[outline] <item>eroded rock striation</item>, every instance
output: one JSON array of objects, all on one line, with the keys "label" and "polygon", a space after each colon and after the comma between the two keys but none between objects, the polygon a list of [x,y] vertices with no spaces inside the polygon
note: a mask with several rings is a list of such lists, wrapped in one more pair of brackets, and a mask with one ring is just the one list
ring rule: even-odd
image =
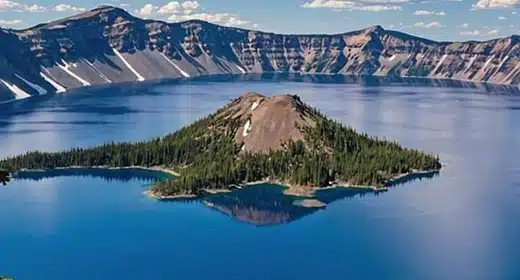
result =
[{"label": "eroded rock striation", "polygon": [[379,26],[341,34],[329,35],[284,35],[220,26],[197,20],[175,23],[139,19],[121,9],[109,6],[102,6],[91,11],[24,30],[0,30],[0,39],[2,46],[0,53],[0,101],[54,92],[60,92],[84,86],[124,82],[193,77],[202,75],[283,72],[322,74],[363,75],[440,78],[520,85],[520,36],[512,36],[484,42],[437,42],[394,31],[386,30]]}]

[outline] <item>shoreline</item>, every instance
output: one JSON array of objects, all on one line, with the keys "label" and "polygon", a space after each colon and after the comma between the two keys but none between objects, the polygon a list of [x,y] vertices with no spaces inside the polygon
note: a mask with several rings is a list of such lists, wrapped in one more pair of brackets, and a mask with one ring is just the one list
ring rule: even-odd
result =
[{"label": "shoreline", "polygon": [[357,189],[370,191],[376,193],[384,192],[388,191],[392,184],[400,180],[413,176],[434,174],[438,173],[440,169],[438,170],[413,170],[410,172],[397,175],[386,181],[383,186],[371,186],[353,185],[346,182],[338,182],[333,185],[321,188],[315,188],[307,186],[296,186],[278,181],[267,180],[263,180],[252,182],[247,183],[242,185],[244,187],[253,186],[261,184],[274,184],[286,187],[286,190],[284,190],[283,194],[288,195],[311,198],[315,197],[315,193],[318,191],[324,190],[341,188],[350,189]]},{"label": "shoreline", "polygon": [[83,166],[72,166],[70,167],[59,167],[47,169],[22,169],[12,174],[15,174],[21,172],[45,172],[55,170],[63,170],[86,169],[90,169],[113,170],[121,170],[134,169],[148,171],[152,171],[159,172],[177,177],[181,176],[180,174],[170,169],[164,167],[158,166],[151,167],[139,166],[112,167],[108,166],[93,166],[89,167]]},{"label": "shoreline", "polygon": [[[72,93],[83,90],[96,89],[107,89],[127,85],[139,85],[162,84],[176,82],[186,82],[196,81],[201,78],[209,78],[222,76],[241,77],[263,75],[274,75],[278,74],[289,75],[295,74],[301,76],[321,76],[325,77],[332,76],[357,77],[394,78],[405,80],[410,79],[453,82],[468,83],[475,85],[477,87],[489,85],[494,86],[505,87],[513,89],[520,90],[520,85],[511,84],[491,81],[476,81],[467,79],[449,78],[438,78],[426,76],[403,76],[379,75],[373,74],[369,75],[363,74],[345,74],[323,73],[290,72],[286,71],[264,71],[262,72],[257,72],[237,73],[233,74],[229,73],[219,73],[203,74],[187,77],[176,77],[156,78],[137,83],[135,82],[122,81],[109,84],[95,84],[87,86],[83,86],[76,88],[67,89],[67,93]],[[44,95],[32,95],[28,97],[19,99],[14,98],[0,101],[0,105],[18,102],[34,98],[39,96],[54,95],[59,95],[64,93],[50,91]]]},{"label": "shoreline", "polygon": [[[203,197],[207,194],[214,195],[231,192],[235,189],[241,189],[245,187],[252,187],[263,184],[272,184],[279,185],[287,189],[282,192],[285,195],[307,198],[314,198],[317,191],[341,188],[350,189],[356,189],[365,190],[376,193],[384,192],[388,191],[392,184],[409,177],[439,173],[440,170],[413,170],[407,173],[399,174],[384,182],[384,186],[371,186],[353,185],[346,182],[337,182],[330,186],[319,188],[307,186],[296,186],[276,180],[267,179],[230,186],[224,189],[202,189],[206,194],[198,195],[189,194],[175,195],[162,195],[152,192],[149,188],[142,193],[151,198],[156,199],[161,201],[191,199],[195,199]],[[70,167],[60,167],[49,169],[23,169],[16,172],[44,172],[52,170],[96,169],[111,170],[118,170],[133,169],[158,172],[177,177],[182,175],[171,169],[159,166],[150,167],[138,166],[117,167],[101,166],[88,167],[80,166],[72,166]]]},{"label": "shoreline", "polygon": [[199,198],[202,196],[189,194],[179,195],[171,195],[169,196],[165,195],[161,195],[153,192],[149,189],[145,191],[144,190],[143,194],[148,197],[154,199],[161,201],[173,201],[178,200],[195,199]]}]

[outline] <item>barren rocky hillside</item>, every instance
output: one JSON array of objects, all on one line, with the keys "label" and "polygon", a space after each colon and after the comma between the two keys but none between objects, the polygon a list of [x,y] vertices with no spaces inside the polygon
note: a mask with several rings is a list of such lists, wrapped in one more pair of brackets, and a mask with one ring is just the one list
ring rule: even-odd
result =
[{"label": "barren rocky hillside", "polygon": [[379,26],[342,34],[330,35],[284,35],[219,26],[201,21],[170,23],[139,19],[118,8],[104,6],[82,14],[23,30],[0,30],[0,101],[53,92],[62,92],[75,88],[92,85],[171,78],[186,78],[210,74],[231,74],[283,72],[443,78],[515,85],[520,84],[520,36],[514,36],[483,42],[437,42],[383,29]]},{"label": "barren rocky hillside", "polygon": [[241,143],[242,149],[244,151],[255,153],[264,153],[270,150],[278,150],[282,148],[281,144],[291,140],[304,140],[304,136],[302,132],[299,128],[314,126],[315,121],[321,117],[314,114],[311,108],[307,107],[296,95],[283,95],[268,97],[255,93],[248,93],[236,99],[219,114],[217,115],[217,119],[221,119],[238,120],[239,124],[245,123],[238,128],[234,138],[236,143]]}]

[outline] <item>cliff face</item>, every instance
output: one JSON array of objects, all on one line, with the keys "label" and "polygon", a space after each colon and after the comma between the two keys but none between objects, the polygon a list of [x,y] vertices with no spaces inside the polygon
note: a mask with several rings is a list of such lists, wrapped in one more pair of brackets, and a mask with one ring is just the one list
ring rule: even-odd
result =
[{"label": "cliff face", "polygon": [[85,13],[25,30],[15,31],[0,30],[0,40],[3,46],[0,52],[0,101],[71,89],[88,85],[187,77],[210,74],[235,74],[272,72],[329,73],[351,75],[366,75],[443,78],[500,83],[514,85],[520,84],[520,36],[515,36],[483,42],[436,42],[385,29],[378,26],[343,34],[331,35],[281,35],[219,26],[201,21],[191,21],[180,23],[169,23],[139,19],[118,8],[104,6]]}]

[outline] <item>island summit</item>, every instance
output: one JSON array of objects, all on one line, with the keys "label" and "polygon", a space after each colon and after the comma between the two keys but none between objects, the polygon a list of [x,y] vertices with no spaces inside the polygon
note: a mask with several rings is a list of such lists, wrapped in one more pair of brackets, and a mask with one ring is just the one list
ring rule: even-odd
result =
[{"label": "island summit", "polygon": [[376,191],[385,190],[387,185],[408,174],[434,172],[442,169],[438,157],[416,150],[404,148],[395,142],[370,137],[327,117],[316,109],[307,105],[296,95],[284,95],[268,97],[255,93],[246,93],[215,112],[171,134],[150,140],[133,143],[108,143],[94,148],[76,148],[61,152],[30,152],[0,161],[0,168],[13,172],[24,170],[45,170],[63,168],[91,167],[100,168],[122,168],[139,167],[162,170],[179,176],[161,180],[152,185],[147,194],[159,199],[170,199],[200,196],[208,192],[218,192],[258,182],[270,182],[288,186],[287,194],[310,195],[317,189],[331,187],[362,187]]}]

